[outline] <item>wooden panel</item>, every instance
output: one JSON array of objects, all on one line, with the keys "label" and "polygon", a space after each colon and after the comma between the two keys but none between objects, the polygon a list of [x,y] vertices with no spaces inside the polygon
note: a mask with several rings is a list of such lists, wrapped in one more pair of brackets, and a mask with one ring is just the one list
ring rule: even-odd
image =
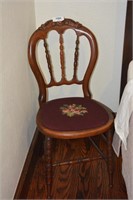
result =
[{"label": "wooden panel", "polygon": [[121,80],[120,97],[121,98],[124,88],[127,82],[127,73],[129,62],[133,59],[133,55],[132,48],[133,42],[132,37],[133,33],[132,28],[133,30],[132,23],[133,25],[132,17],[132,13],[133,1],[128,0],[130,1],[127,2],[127,11],[126,16],[125,33],[124,43],[123,56],[122,69]]}]

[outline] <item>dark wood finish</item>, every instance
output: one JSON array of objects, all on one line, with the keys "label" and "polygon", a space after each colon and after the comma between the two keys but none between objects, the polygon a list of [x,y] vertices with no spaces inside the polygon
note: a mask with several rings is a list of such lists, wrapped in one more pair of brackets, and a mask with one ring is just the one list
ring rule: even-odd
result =
[{"label": "dark wood finish", "polygon": [[[39,99],[40,104],[46,101],[47,98],[46,89],[52,86],[58,86],[66,84],[66,85],[77,84],[82,84],[83,88],[84,96],[90,96],[90,91],[88,90],[88,86],[89,80],[95,65],[97,58],[98,51],[97,47],[97,43],[95,37],[91,31],[85,27],[81,25],[81,24],[70,19],[65,19],[64,21],[60,22],[54,22],[51,20],[47,22],[40,27],[35,31],[31,37],[29,42],[28,55],[30,65],[33,72],[37,80],[40,92]],[[78,38],[76,42],[75,57],[74,63],[75,63],[74,71],[74,75],[72,79],[70,81],[65,78],[65,69],[63,45],[63,38],[62,34],[68,29],[71,29],[75,31],[75,33],[77,36],[77,38],[84,36],[87,38],[91,48],[91,56],[89,64],[83,80],[78,80],[76,72],[77,66],[76,68],[76,64],[78,57]],[[55,30],[59,33],[60,37],[60,55],[61,63],[62,77],[61,81],[57,82],[54,78],[53,72],[53,68],[50,57],[50,54],[46,40],[48,36],[48,34],[51,30]],[[45,49],[48,68],[50,73],[51,79],[49,83],[46,83],[41,72],[37,63],[36,56],[36,47],[37,43],[39,40],[43,40]]]},{"label": "dark wood finish", "polygon": [[[102,104],[95,101],[95,106],[96,104],[105,111],[109,119],[103,124],[93,128],[80,129],[76,131],[72,130],[67,131],[63,130],[53,130],[52,128],[48,128],[42,121],[42,114],[44,114],[43,109],[43,105],[49,105],[46,104],[47,94],[47,90],[49,87],[56,86],[65,85],[78,84],[82,85],[84,100],[87,99],[87,105],[91,97],[89,89],[89,81],[94,68],[95,64],[97,60],[98,53],[98,49],[96,39],[94,35],[90,30],[79,23],[74,21],[70,19],[65,19],[60,22],[54,22],[51,20],[47,22],[40,27],[35,31],[31,37],[29,42],[28,53],[29,62],[32,70],[37,80],[40,92],[39,96],[39,100],[40,108],[37,117],[37,127],[43,134],[47,136],[46,143],[46,157],[45,161],[46,169],[46,176],[47,194],[47,198],[51,198],[52,177],[51,173],[53,172],[51,167],[53,163],[52,160],[52,155],[53,151],[51,147],[51,141],[50,136],[51,138],[72,139],[77,139],[81,138],[90,137],[102,134],[106,132],[110,134],[110,130],[112,130],[114,117],[113,116],[112,111]],[[65,63],[65,56],[63,36],[64,32],[69,29],[71,29],[76,33],[76,38],[74,57],[73,67],[74,71],[73,72],[73,76],[71,80],[67,79],[65,71],[66,68]],[[61,74],[62,76],[60,81],[56,81],[53,68],[54,66],[52,65],[50,52],[48,48],[47,40],[49,32],[53,30],[59,34],[59,48],[60,54]],[[79,38],[84,36],[86,38],[90,46],[90,58],[88,55],[88,65],[85,73],[82,80],[78,80],[77,73],[78,68],[79,46]],[[48,84],[43,77],[42,73],[37,62],[36,54],[36,50],[37,42],[43,39],[45,49],[47,64],[51,78]],[[101,155],[101,157],[108,160],[107,164],[108,164],[109,172],[110,186],[112,186],[112,169],[111,136],[107,137],[109,147],[108,150],[108,154],[104,155],[100,149],[98,145],[96,145],[94,141],[90,140],[95,147]],[[76,163],[75,160],[69,160],[66,164],[72,164]],[[84,161],[84,159],[76,159],[79,161]],[[89,160],[95,160],[93,158]],[[97,119],[97,116],[94,117]],[[85,157],[85,161],[87,160]]]},{"label": "dark wood finish", "polygon": [[111,148],[112,142],[112,132],[113,131],[109,130],[107,135],[108,139],[108,166],[109,180],[109,186],[112,187],[113,187],[113,159],[112,152],[113,154],[112,150],[112,146]]},{"label": "dark wood finish", "polygon": [[45,160],[46,166],[45,164],[46,172],[46,177],[47,191],[47,195],[48,199],[51,199],[51,195],[52,181],[52,154],[51,156],[52,150],[52,138],[48,137],[45,138],[45,144],[44,142],[45,146],[44,145],[45,153]]},{"label": "dark wood finish", "polygon": [[[108,187],[109,184],[107,168],[106,162],[102,159],[91,162],[79,163],[73,165],[69,165],[59,166],[53,167],[53,182],[52,193],[53,199],[127,199],[126,189],[123,178],[121,172],[121,157],[117,158],[115,154],[113,154],[114,165],[113,172],[113,188]],[[53,158],[54,162],[58,162],[60,160],[75,159],[75,161],[78,157],[85,156],[89,155],[90,157],[94,157],[99,154],[94,147],[90,143],[88,139],[66,141],[62,140],[55,141],[54,145],[54,149]],[[25,199],[46,199],[47,194],[46,193],[45,173],[44,168],[44,156],[39,156],[36,160],[36,164],[34,165],[35,169],[33,175],[32,175],[28,193]],[[93,138],[100,146],[102,150],[106,152],[107,150],[105,142],[98,136]]]},{"label": "dark wood finish", "polygon": [[34,172],[35,166],[39,157],[43,154],[43,144],[44,136],[37,131],[39,130],[36,130],[34,136],[28,153],[27,156],[23,169],[21,175],[16,191],[14,197],[14,199],[25,199],[29,190],[29,185],[30,187],[32,177]]},{"label": "dark wood finish", "polygon": [[123,54],[122,69],[121,80],[120,97],[121,98],[124,88],[127,82],[127,72],[130,61],[133,59],[133,50],[132,52],[133,46],[132,47],[133,43],[133,38],[132,40],[133,34],[133,16],[132,18],[133,1],[129,0],[127,2],[127,8],[126,19],[125,30],[124,43]]}]

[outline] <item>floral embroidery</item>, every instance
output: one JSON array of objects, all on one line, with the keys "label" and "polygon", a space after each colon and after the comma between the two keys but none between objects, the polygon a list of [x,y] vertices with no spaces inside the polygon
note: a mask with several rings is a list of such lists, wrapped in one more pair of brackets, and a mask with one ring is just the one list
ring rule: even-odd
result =
[{"label": "floral embroidery", "polygon": [[86,108],[81,105],[71,104],[67,105],[69,104],[65,104],[61,107],[59,108],[62,110],[62,114],[67,115],[69,117],[73,117],[74,115],[78,115],[82,116],[86,113],[88,112]]}]

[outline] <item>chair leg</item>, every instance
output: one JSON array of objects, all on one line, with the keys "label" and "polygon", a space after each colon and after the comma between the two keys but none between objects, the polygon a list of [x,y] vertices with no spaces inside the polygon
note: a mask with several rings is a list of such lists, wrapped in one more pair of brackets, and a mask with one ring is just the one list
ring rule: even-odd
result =
[{"label": "chair leg", "polygon": [[51,195],[52,183],[52,138],[48,137],[46,137],[45,140],[45,164],[46,174],[46,178],[47,194],[47,199],[51,199]]},{"label": "chair leg", "polygon": [[112,149],[112,131],[114,130],[110,129],[107,134],[108,144],[108,167],[109,181],[109,186],[112,187],[113,187],[113,156],[112,152],[113,154]]}]

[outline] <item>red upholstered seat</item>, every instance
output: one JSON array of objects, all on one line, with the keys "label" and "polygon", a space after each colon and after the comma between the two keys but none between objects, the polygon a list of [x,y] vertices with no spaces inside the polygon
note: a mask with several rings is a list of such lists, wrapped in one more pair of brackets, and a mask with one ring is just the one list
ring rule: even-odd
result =
[{"label": "red upholstered seat", "polygon": [[[70,98],[65,98],[57,99],[49,101],[46,103],[42,104],[42,105],[38,113],[37,118],[39,119],[41,126],[43,126],[49,129],[55,130],[58,131],[75,131],[89,129],[94,129],[100,127],[104,125],[108,122],[109,118],[107,111],[97,102],[94,100],[88,98],[76,97],[72,97]],[[69,116],[69,110],[64,114],[61,109],[64,105],[64,109],[73,105],[76,110],[76,105],[78,110],[78,105],[79,106],[85,108],[85,113],[82,113],[82,108],[81,111],[81,114],[79,110],[78,114],[74,114],[73,115],[74,111]]]}]

